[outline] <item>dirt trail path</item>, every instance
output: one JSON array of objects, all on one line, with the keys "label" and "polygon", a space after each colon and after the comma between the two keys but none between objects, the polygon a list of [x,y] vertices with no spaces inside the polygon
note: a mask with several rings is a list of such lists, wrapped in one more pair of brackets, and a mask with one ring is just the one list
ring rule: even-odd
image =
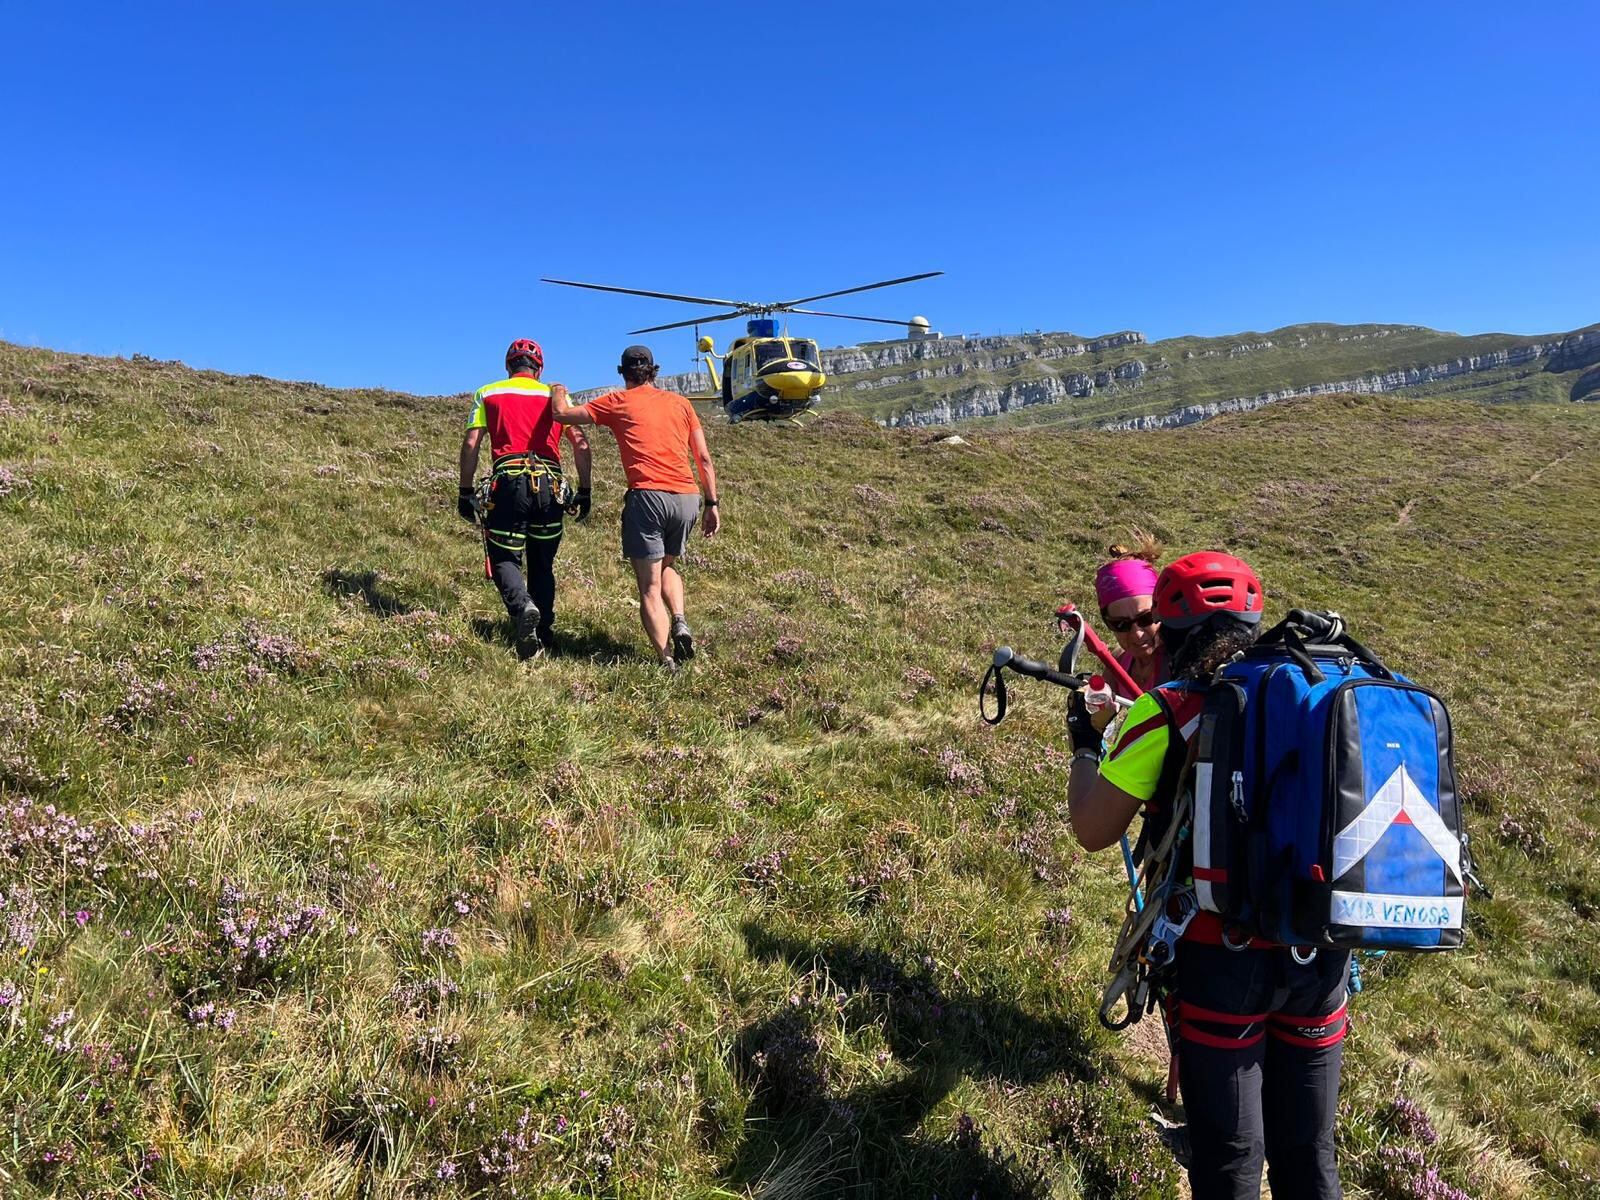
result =
[{"label": "dirt trail path", "polygon": [[1576,450],[1569,450],[1537,470],[1530,475],[1521,486],[1528,486],[1537,482],[1547,471],[1568,461],[1574,456]]}]

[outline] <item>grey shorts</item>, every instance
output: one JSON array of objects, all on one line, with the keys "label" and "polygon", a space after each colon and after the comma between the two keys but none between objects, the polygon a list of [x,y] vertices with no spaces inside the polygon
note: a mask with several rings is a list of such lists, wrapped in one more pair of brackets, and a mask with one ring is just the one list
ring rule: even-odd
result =
[{"label": "grey shorts", "polygon": [[698,519],[701,499],[700,494],[681,494],[653,490],[631,489],[626,492],[622,517],[622,552],[625,558],[637,560],[658,560],[667,556],[677,557],[683,554],[690,534]]}]

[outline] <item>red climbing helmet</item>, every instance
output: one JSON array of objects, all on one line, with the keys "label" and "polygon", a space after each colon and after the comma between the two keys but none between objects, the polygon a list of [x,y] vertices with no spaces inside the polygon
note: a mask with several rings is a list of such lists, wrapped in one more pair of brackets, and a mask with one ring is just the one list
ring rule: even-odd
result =
[{"label": "red climbing helmet", "polygon": [[517,339],[511,343],[506,352],[506,369],[510,371],[513,361],[519,358],[531,359],[534,364],[535,371],[543,370],[544,358],[542,350],[538,343],[530,339]]},{"label": "red climbing helmet", "polygon": [[1252,625],[1260,620],[1264,605],[1263,589],[1253,570],[1240,559],[1217,551],[1204,551],[1179,557],[1162,570],[1155,584],[1154,609],[1163,626],[1184,630],[1198,624],[1214,613],[1226,612]]}]

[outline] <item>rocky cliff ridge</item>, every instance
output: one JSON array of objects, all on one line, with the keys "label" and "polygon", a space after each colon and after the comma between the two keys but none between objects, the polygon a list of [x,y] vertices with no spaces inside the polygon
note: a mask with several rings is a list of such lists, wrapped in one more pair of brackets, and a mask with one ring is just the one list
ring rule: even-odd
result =
[{"label": "rocky cliff ridge", "polygon": [[[1227,413],[1248,412],[1285,399],[1341,393],[1377,394],[1389,392],[1474,373],[1544,361],[1548,370],[1567,371],[1600,363],[1600,328],[1570,334],[1555,342],[1534,342],[1480,355],[1464,356],[1450,361],[1261,393],[1251,396],[1184,406],[1166,414],[1141,416],[1102,425],[1108,431],[1131,431],[1180,427]],[[1600,370],[1591,370],[1579,378],[1570,395],[1574,401],[1600,399]]]},{"label": "rocky cliff ridge", "polygon": [[[945,367],[916,368],[892,381],[949,376],[976,369],[1004,369],[1033,361],[1050,361],[1095,353],[1123,346],[1146,344],[1144,335],[1136,331],[1125,331],[1093,339],[1059,340],[1065,335],[1004,335],[988,337],[960,336],[899,341],[823,350],[821,354],[824,371],[832,377],[903,366],[908,364],[946,360]],[[850,385],[859,390],[890,385],[889,380],[857,380]]]},{"label": "rocky cliff ridge", "polygon": [[[656,382],[658,388],[688,396],[708,395],[714,391],[710,376],[704,371],[687,372],[659,375]],[[620,379],[614,385],[584,389],[572,393],[573,403],[585,403],[599,396],[618,389],[623,385]]]},{"label": "rocky cliff ridge", "polygon": [[[1418,326],[1395,326],[1368,330],[1288,330],[1267,338],[1252,335],[1228,345],[1171,350],[1180,368],[1174,371],[1159,343],[1151,347],[1157,353],[1090,372],[1053,372],[1046,366],[1040,373],[1000,383],[986,383],[950,393],[914,399],[910,409],[878,418],[889,427],[923,427],[1003,415],[1023,409],[1140,388],[1153,381],[1176,392],[1184,386],[1185,369],[1212,360],[1227,362],[1277,349],[1295,351],[1327,344],[1355,343],[1434,332]],[[1508,345],[1500,349],[1394,369],[1367,371],[1303,385],[1178,406],[1171,411],[1104,423],[1103,428],[1119,430],[1166,428],[1189,424],[1221,414],[1248,411],[1284,399],[1342,392],[1389,392],[1483,372],[1539,364],[1543,370],[1566,372],[1600,364],[1600,328],[1592,328],[1557,337]],[[1586,373],[1571,389],[1570,399],[1600,400],[1600,373]],[[927,372],[921,378],[956,378],[962,371]],[[914,378],[909,374],[875,381],[878,387]]]},{"label": "rocky cliff ridge", "polygon": [[[1227,363],[1269,359],[1275,350],[1305,362],[1301,352],[1335,344],[1374,343],[1398,337],[1393,356],[1418,359],[1455,341],[1481,346],[1487,337],[1466,339],[1416,326],[1353,327],[1299,326],[1264,335],[1245,334],[1236,339],[1182,339],[1150,345],[1142,333],[1130,330],[1090,339],[1060,333],[904,340],[822,350],[822,364],[830,382],[825,398],[848,408],[856,401],[908,405],[906,410],[876,417],[879,423],[891,427],[927,427],[998,416],[1031,408],[1155,388],[1142,407],[1158,404],[1157,396],[1171,394],[1175,408],[1102,423],[1109,431],[1173,428],[1228,413],[1246,412],[1282,400],[1344,392],[1383,393],[1517,367],[1556,372],[1585,371],[1570,387],[1571,400],[1600,401],[1600,325],[1549,338],[1510,343],[1499,348],[1390,369],[1363,370],[1309,383],[1178,405],[1194,371],[1209,372],[1210,385],[1200,390],[1216,394],[1217,371],[1240,373]],[[704,370],[661,375],[657,386],[686,395],[711,395],[713,382]],[[1070,369],[1074,358],[1147,345],[1151,351],[1143,355]],[[1104,400],[1067,415],[1083,423],[1107,407]],[[601,386],[574,394],[581,402],[613,389]],[[1259,367],[1250,372],[1268,382],[1277,367]],[[877,393],[898,388],[880,400]]]}]

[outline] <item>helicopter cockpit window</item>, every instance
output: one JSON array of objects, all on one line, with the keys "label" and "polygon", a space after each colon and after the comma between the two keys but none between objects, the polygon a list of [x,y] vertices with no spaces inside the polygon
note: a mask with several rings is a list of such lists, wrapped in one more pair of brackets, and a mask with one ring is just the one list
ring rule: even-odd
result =
[{"label": "helicopter cockpit window", "polygon": [[789,342],[791,357],[805,362],[815,366],[819,362],[817,348],[814,342],[802,339],[794,339]]},{"label": "helicopter cockpit window", "polygon": [[770,362],[778,360],[788,360],[789,354],[785,342],[780,340],[761,342],[756,345],[756,365],[758,369]]}]

